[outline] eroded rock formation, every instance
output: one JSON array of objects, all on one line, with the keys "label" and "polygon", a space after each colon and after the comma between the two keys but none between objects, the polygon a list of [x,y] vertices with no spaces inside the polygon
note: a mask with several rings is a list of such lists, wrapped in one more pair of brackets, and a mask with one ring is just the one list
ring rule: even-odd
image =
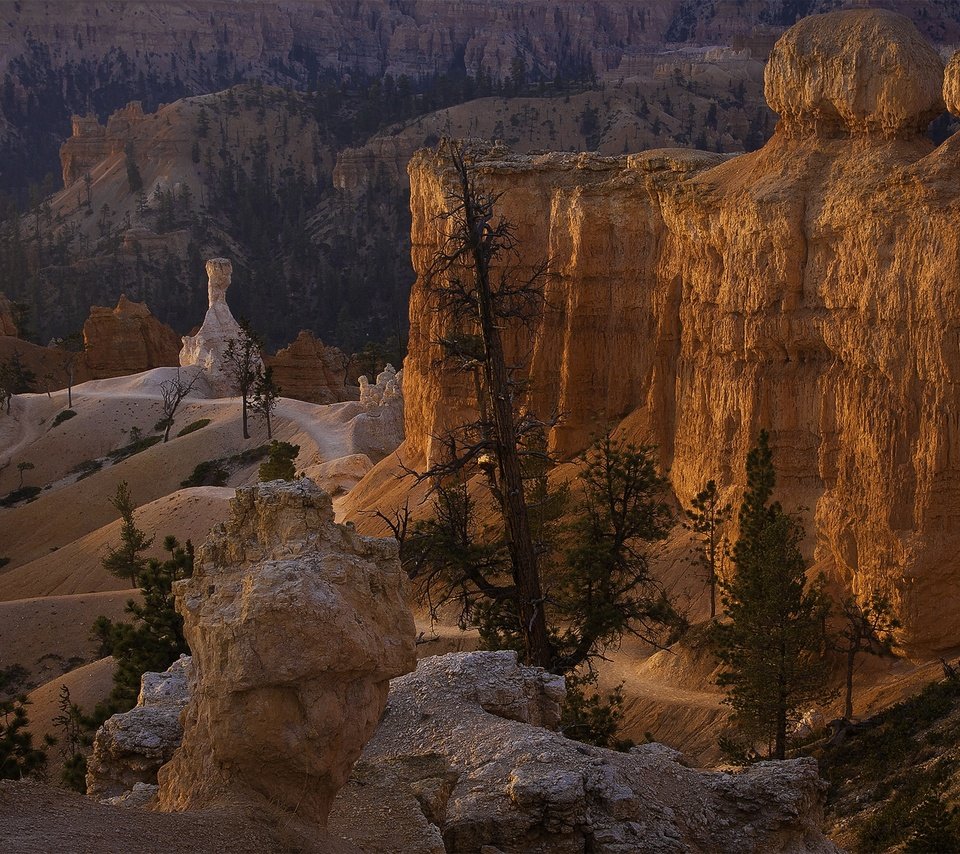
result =
[{"label": "eroded rock formation", "polygon": [[[179,358],[180,366],[200,365],[204,369],[206,378],[215,396],[230,396],[236,393],[233,380],[225,363],[225,356],[230,340],[239,341],[241,334],[240,325],[233,316],[226,301],[226,292],[231,283],[232,265],[227,258],[214,258],[205,262],[208,276],[208,309],[201,327],[194,336],[183,336]],[[254,363],[261,364],[258,354]]]},{"label": "eroded rock formation", "polygon": [[456,781],[435,770],[432,778],[416,780],[428,810],[441,830],[447,852],[501,851],[510,854],[537,852],[703,852],[836,851],[820,830],[826,786],[818,777],[816,761],[807,759],[758,764],[742,774],[711,773],[686,768],[680,754],[660,744],[650,744],[622,753],[584,745],[542,727],[557,725],[564,681],[537,668],[520,667],[513,652],[454,653],[422,660],[416,672],[393,681],[385,719],[364,752],[364,762],[375,767],[431,755],[442,758],[441,768]]},{"label": "eroded rock formation", "polygon": [[13,307],[11,303],[3,293],[0,293],[0,336],[17,337],[19,333],[16,324],[13,314]]},{"label": "eroded rock formation", "polygon": [[99,800],[128,800],[137,787],[137,795],[153,795],[159,768],[171,759],[181,741],[183,732],[179,718],[189,699],[188,677],[191,666],[191,658],[183,656],[163,673],[144,673],[141,679],[141,689],[136,706],[128,712],[111,716],[97,731],[88,765],[86,782],[88,795]]},{"label": "eroded rock formation", "polygon": [[84,349],[83,359],[87,378],[100,379],[136,373],[158,367],[177,366],[181,340],[170,327],[153,317],[145,303],[132,302],[122,295],[114,309],[94,305],[83,327]]},{"label": "eroded rock formation", "polygon": [[[603,854],[622,852],[835,852],[820,830],[825,790],[813,759],[760,763],[739,774],[698,771],[687,767],[681,754],[660,744],[646,744],[625,754],[581,744],[550,730],[558,724],[564,692],[563,679],[536,668],[519,666],[514,652],[450,654],[423,659],[415,672],[392,681],[386,712],[347,784],[336,797],[328,828],[339,837],[355,840],[366,852],[497,852],[515,854],[594,851]],[[172,750],[166,732],[157,735]]]},{"label": "eroded rock formation", "polygon": [[71,117],[72,134],[61,147],[60,156],[64,186],[68,187],[89,173],[92,168],[111,155],[121,153],[131,141],[135,129],[144,119],[141,101],[132,101],[109,117],[106,126],[100,124],[95,115],[80,116],[76,115]]},{"label": "eroded rock formation", "polygon": [[273,378],[285,396],[320,404],[334,403],[355,398],[356,388],[351,389],[346,386],[350,371],[349,357],[336,347],[326,345],[308,331],[302,330],[292,343],[272,356],[265,357],[266,364],[273,368]]},{"label": "eroded rock formation", "polygon": [[[905,626],[905,642],[922,648],[952,647],[960,636],[954,579],[960,567],[960,354],[956,346],[960,309],[960,138],[952,138],[937,149],[918,131],[939,108],[940,60],[904,17],[882,11],[852,11],[807,19],[782,38],[768,67],[767,95],[784,116],[772,140],[758,152],[731,158],[686,150],[657,151],[617,158],[563,154],[518,157],[501,148],[472,147],[472,167],[486,186],[503,194],[499,210],[517,226],[521,274],[545,255],[551,262],[544,284],[546,308],[532,335],[513,343],[513,353],[531,354],[529,404],[537,413],[565,413],[550,442],[562,455],[577,452],[596,434],[621,424],[631,437],[654,443],[682,501],[714,477],[734,501],[744,484],[744,457],[762,427],[771,431],[781,497],[790,508],[806,507],[812,557],[858,595],[878,589],[890,595]],[[432,311],[423,278],[441,239],[437,227],[451,177],[442,153],[424,151],[411,161],[412,256],[419,278],[413,290],[405,404],[406,462],[430,456],[432,436],[468,417],[470,389],[464,378],[437,369],[443,320]]]},{"label": "eroded rock formation", "polygon": [[237,490],[230,521],[215,528],[198,553],[193,578],[176,584],[177,607],[184,617],[184,632],[193,653],[192,697],[183,718],[184,734],[181,748],[159,774],[158,804],[168,812],[228,802],[249,802],[268,813],[278,810],[314,826],[325,824],[331,803],[377,723],[386,701],[389,679],[415,667],[413,618],[403,599],[396,541],[360,537],[347,527],[335,525],[329,496],[307,479],[291,482],[278,481]]}]

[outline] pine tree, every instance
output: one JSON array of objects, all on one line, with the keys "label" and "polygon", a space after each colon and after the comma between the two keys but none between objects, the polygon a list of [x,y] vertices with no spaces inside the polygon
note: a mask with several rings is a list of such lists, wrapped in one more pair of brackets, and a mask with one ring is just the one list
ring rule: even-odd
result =
[{"label": "pine tree", "polygon": [[259,466],[259,479],[263,482],[275,480],[293,480],[295,476],[295,467],[294,462],[300,450],[299,445],[278,441],[271,441],[269,448],[269,459]]},{"label": "pine tree", "polygon": [[112,655],[116,662],[112,690],[107,703],[98,708],[94,717],[101,721],[112,714],[127,710],[135,704],[140,688],[140,678],[145,671],[162,672],[182,654],[190,653],[183,632],[183,620],[174,607],[173,582],[193,575],[194,550],[190,540],[182,547],[174,536],[166,536],[163,546],[169,557],[162,562],[152,558],[138,575],[142,604],[130,599],[125,610],[134,618],[132,623],[114,622],[101,615],[93,624],[93,635],[100,640],[102,655]]},{"label": "pine tree", "polygon": [[147,564],[142,554],[153,543],[153,538],[147,538],[144,532],[136,527],[134,516],[135,507],[126,480],[118,484],[115,495],[109,502],[121,515],[121,543],[119,547],[110,547],[108,554],[101,561],[102,566],[114,575],[130,581],[132,587],[136,587],[139,574],[144,571]]},{"label": "pine tree", "polygon": [[28,729],[29,721],[26,708],[30,701],[22,695],[12,700],[0,702],[0,779],[21,779],[44,770],[47,760],[46,749],[33,747],[33,738]]},{"label": "pine tree", "polygon": [[721,504],[719,491],[714,480],[709,480],[704,487],[691,502],[691,507],[686,511],[692,530],[701,535],[702,547],[700,558],[707,571],[707,582],[710,594],[710,619],[716,617],[716,595],[720,566],[723,556],[722,530],[730,515],[731,506]]},{"label": "pine tree", "polygon": [[251,408],[263,416],[266,422],[268,439],[272,440],[272,413],[276,406],[277,400],[282,391],[273,379],[273,368],[268,366],[259,372],[253,386],[253,393]]},{"label": "pine tree", "polygon": [[224,369],[233,382],[234,388],[242,400],[242,430],[244,439],[249,439],[248,418],[251,392],[260,370],[260,353],[262,342],[246,320],[240,319],[240,334],[238,338],[232,338],[228,341],[224,356]]},{"label": "pine tree", "polygon": [[824,622],[830,606],[820,580],[807,587],[804,558],[799,548],[805,532],[797,519],[786,513],[778,502],[770,502],[776,479],[767,432],[761,431],[757,445],[747,457],[747,487],[739,513],[739,537],[732,553],[736,572],[732,581],[722,584],[723,602],[730,621],[717,627],[718,654],[724,666],[717,683],[728,691],[726,702],[734,708],[734,720],[751,745],[766,744],[768,754],[777,759],[785,759],[787,728],[802,707],[824,699],[827,672],[824,654]]}]

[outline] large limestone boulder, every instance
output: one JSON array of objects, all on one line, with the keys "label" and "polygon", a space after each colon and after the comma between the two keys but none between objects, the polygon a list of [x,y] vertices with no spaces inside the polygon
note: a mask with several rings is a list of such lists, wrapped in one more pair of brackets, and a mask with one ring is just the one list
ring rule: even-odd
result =
[{"label": "large limestone boulder", "polygon": [[226,301],[226,292],[230,285],[232,276],[232,263],[226,258],[214,258],[205,262],[208,276],[208,308],[202,325],[195,336],[183,336],[179,359],[180,366],[200,365],[205,371],[207,380],[213,394],[219,397],[235,395],[233,382],[226,368],[224,358],[230,341],[240,339],[241,330]]},{"label": "large limestone boulder", "polygon": [[[393,681],[385,719],[364,752],[364,771],[369,777],[377,767],[408,781],[425,811],[440,828],[447,853],[493,851],[505,854],[549,854],[590,851],[608,854],[631,852],[836,852],[820,829],[826,788],[812,759],[757,764],[741,774],[706,772],[685,767],[680,754],[660,744],[648,744],[624,753],[583,745],[542,726],[556,723],[563,691],[562,679],[519,665],[513,652],[453,653],[421,660],[416,672]],[[414,774],[411,764],[418,756],[434,767]]]},{"label": "large limestone boulder", "polygon": [[806,18],[788,30],[775,44],[765,71],[765,96],[770,107],[781,116],[781,129],[789,133],[817,132],[827,135],[874,133],[892,137],[920,134],[944,109],[942,93],[943,64],[937,53],[906,17],[882,10],[842,11]]},{"label": "large limestone boulder", "polygon": [[280,811],[312,826],[324,825],[333,799],[373,731],[385,705],[389,679],[415,667],[414,621],[403,597],[397,542],[363,537],[335,523],[330,498],[307,479],[291,482],[278,481],[238,490],[229,521],[216,527],[198,552],[194,577],[176,584],[177,605],[193,655],[192,699],[184,715],[183,746],[159,773],[159,804],[163,810],[176,811],[229,802],[252,802],[260,811]]},{"label": "large limestone boulder", "polygon": [[164,673],[145,673],[141,680],[141,689],[136,706],[128,712],[112,716],[97,731],[88,765],[86,782],[88,795],[99,800],[122,798],[137,787],[150,786],[150,794],[154,791],[158,769],[171,759],[182,738],[182,729],[179,718],[189,698],[188,675],[191,665],[190,657],[183,656]]}]

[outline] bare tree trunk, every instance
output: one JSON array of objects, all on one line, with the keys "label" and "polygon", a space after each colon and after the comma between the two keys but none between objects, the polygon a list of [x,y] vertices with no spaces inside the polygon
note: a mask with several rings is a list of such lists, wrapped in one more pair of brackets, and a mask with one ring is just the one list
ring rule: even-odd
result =
[{"label": "bare tree trunk", "polygon": [[476,215],[465,165],[457,158],[455,163],[460,178],[465,217],[471,232],[471,248],[476,276],[478,319],[485,351],[484,370],[496,434],[497,456],[508,545],[519,602],[518,607],[528,663],[544,667],[552,664],[552,651],[546,624],[541,586],[523,487],[522,471],[519,458],[511,389],[500,336],[494,317],[488,262],[480,246]]},{"label": "bare tree trunk", "polygon": [[242,430],[244,439],[248,439],[250,438],[248,430],[248,398],[245,390],[242,394]]},{"label": "bare tree trunk", "polygon": [[845,720],[851,720],[853,716],[853,706],[852,702],[853,684],[853,676],[856,651],[855,647],[852,643],[847,655],[846,684],[844,715]]}]

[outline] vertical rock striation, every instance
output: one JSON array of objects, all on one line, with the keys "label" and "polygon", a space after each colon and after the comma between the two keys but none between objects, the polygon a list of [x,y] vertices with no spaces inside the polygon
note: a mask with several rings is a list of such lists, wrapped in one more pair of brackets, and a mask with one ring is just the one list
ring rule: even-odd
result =
[{"label": "vertical rock striation", "polygon": [[386,701],[389,679],[415,668],[414,621],[403,599],[396,541],[365,538],[334,522],[330,498],[307,479],[293,482],[278,481],[237,490],[230,521],[215,528],[198,553],[194,577],[177,584],[176,597],[193,657],[192,697],[183,718],[183,743],[171,762],[160,770],[158,800],[162,810],[177,811],[225,803],[250,803],[265,812],[280,811],[312,826],[325,825],[330,805],[376,726]]},{"label": "vertical rock striation", "polygon": [[[734,499],[743,485],[745,455],[762,427],[772,434],[782,498],[790,508],[808,507],[812,555],[858,595],[878,588],[891,596],[904,623],[906,642],[927,649],[953,647],[960,633],[954,578],[960,569],[960,307],[960,138],[951,138],[937,150],[920,131],[943,107],[943,64],[906,18],[872,10],[833,13],[804,20],[786,33],[774,48],[766,78],[766,97],[782,116],[776,134],[762,150],[735,158],[676,149],[615,158],[563,154],[518,157],[502,148],[471,146],[471,164],[483,183],[501,195],[500,210],[518,229],[520,273],[546,255],[545,308],[532,333],[513,338],[513,355],[527,357],[531,382],[528,404],[542,414],[565,414],[550,440],[560,454],[572,454],[587,445],[592,434],[620,425],[634,438],[656,443],[680,499],[687,500],[711,477]],[[430,456],[432,437],[465,418],[471,391],[462,378],[441,369],[442,320],[432,309],[423,277],[441,240],[437,225],[451,179],[441,152],[422,151],[411,160],[412,258],[419,277],[413,291],[405,403],[406,461]],[[951,63],[945,99],[956,105],[956,63]]]}]

